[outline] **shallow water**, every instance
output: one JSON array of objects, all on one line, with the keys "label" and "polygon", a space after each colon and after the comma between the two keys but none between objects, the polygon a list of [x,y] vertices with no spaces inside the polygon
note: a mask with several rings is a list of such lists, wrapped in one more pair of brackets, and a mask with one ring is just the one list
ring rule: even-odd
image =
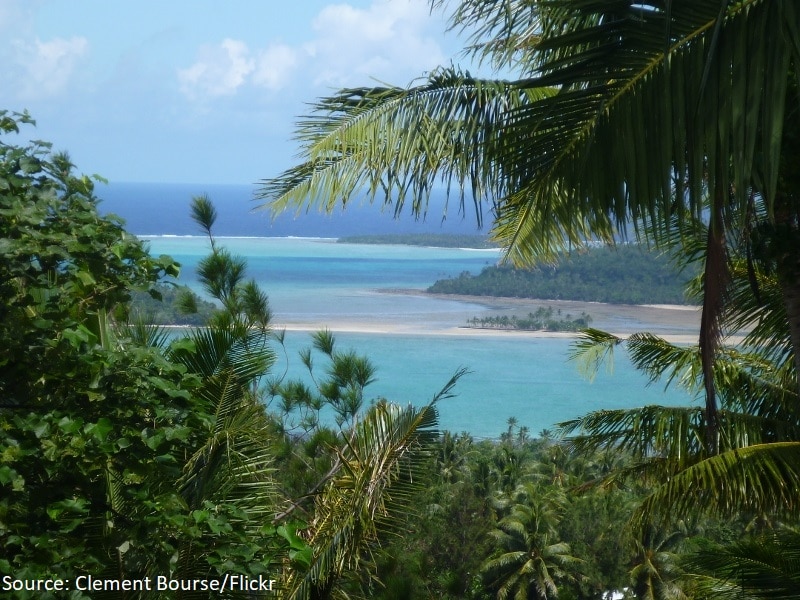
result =
[{"label": "shallow water", "polygon": [[[276,322],[315,321],[333,326],[338,322],[355,320],[373,325],[411,323],[431,330],[429,335],[353,333],[336,333],[340,349],[353,349],[369,357],[378,370],[376,382],[367,389],[367,396],[418,405],[427,402],[461,366],[470,370],[455,387],[456,397],[441,401],[440,410],[441,427],[455,432],[466,431],[477,437],[499,437],[511,416],[534,434],[559,422],[599,409],[627,408],[649,404],[685,405],[692,400],[679,390],[664,391],[661,385],[648,386],[645,378],[634,370],[622,354],[617,355],[613,373],[600,373],[592,383],[581,376],[575,364],[568,361],[570,340],[497,335],[437,335],[435,330],[459,324],[487,309],[481,305],[410,294],[389,294],[378,291],[395,288],[424,289],[436,279],[456,276],[463,271],[475,272],[498,259],[498,252],[383,245],[336,244],[329,240],[289,238],[219,238],[220,244],[248,259],[249,273],[268,292]],[[184,264],[182,281],[195,286],[194,269],[209,247],[203,237],[148,237],[152,252],[169,254]],[[306,377],[296,352],[311,344],[311,333],[301,331],[286,332],[286,355],[275,368],[277,374],[288,368],[288,377]]]}]

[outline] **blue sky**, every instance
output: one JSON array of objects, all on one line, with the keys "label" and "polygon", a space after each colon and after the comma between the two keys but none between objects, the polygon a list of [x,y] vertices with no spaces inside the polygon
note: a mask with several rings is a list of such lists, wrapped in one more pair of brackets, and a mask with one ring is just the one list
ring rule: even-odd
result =
[{"label": "blue sky", "polygon": [[460,55],[465,40],[446,30],[446,14],[430,11],[428,0],[293,0],[1,0],[0,15],[0,108],[15,111],[27,109],[38,123],[28,136],[53,142],[55,149],[68,151],[81,173],[100,174],[110,180],[194,183],[253,183],[276,174],[293,163],[298,149],[291,139],[295,118],[307,112],[306,104],[341,87],[373,85],[376,81],[404,85],[439,65],[463,62]]}]

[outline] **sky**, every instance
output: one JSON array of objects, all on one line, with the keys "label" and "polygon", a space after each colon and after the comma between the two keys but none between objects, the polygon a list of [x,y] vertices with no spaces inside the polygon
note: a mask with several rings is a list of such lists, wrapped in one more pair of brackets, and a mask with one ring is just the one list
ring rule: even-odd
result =
[{"label": "sky", "polygon": [[67,151],[80,174],[99,174],[110,181],[251,184],[273,176],[297,162],[298,144],[291,139],[296,118],[308,113],[308,104],[341,88],[388,83],[405,86],[440,65],[462,64],[465,39],[447,29],[447,13],[431,11],[428,0],[188,0],[0,0],[0,109],[31,113],[37,128],[23,130],[23,136],[52,142],[54,149]]}]

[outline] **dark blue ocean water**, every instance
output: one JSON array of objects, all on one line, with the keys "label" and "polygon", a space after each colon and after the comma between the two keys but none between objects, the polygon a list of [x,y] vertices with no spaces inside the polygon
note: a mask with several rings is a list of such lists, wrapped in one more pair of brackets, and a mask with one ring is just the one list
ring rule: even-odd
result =
[{"label": "dark blue ocean water", "polygon": [[446,199],[442,192],[433,197],[428,219],[415,219],[407,210],[400,218],[395,218],[392,209],[355,200],[350,202],[345,210],[338,210],[329,215],[314,211],[300,213],[286,212],[274,218],[268,211],[258,209],[259,203],[253,199],[258,186],[236,185],[158,184],[144,183],[112,182],[107,185],[97,184],[96,195],[103,200],[101,210],[119,215],[125,219],[129,231],[138,235],[189,235],[198,233],[196,225],[191,221],[189,208],[192,197],[206,193],[213,202],[220,214],[214,232],[221,236],[269,236],[340,237],[359,234],[412,233],[454,233],[475,234],[480,233],[471,203],[463,217],[458,214],[457,200],[451,200],[447,219],[443,221],[442,216]]},{"label": "dark blue ocean water", "polygon": [[[169,254],[182,263],[182,281],[196,288],[195,265],[208,251],[208,243],[188,216],[191,196],[207,192],[220,212],[216,230],[219,242],[248,261],[248,273],[269,295],[276,324],[308,324],[333,329],[341,346],[368,356],[377,368],[377,380],[367,391],[370,398],[384,397],[402,403],[424,404],[462,366],[471,371],[455,389],[457,396],[441,404],[441,426],[452,431],[467,431],[478,437],[498,437],[505,429],[509,416],[536,433],[564,420],[578,417],[593,409],[632,407],[647,404],[687,404],[691,399],[682,392],[649,385],[622,355],[616,357],[614,374],[602,373],[593,383],[581,377],[575,364],[568,361],[571,340],[500,335],[446,335],[445,330],[459,327],[487,308],[479,304],[437,299],[421,293],[388,294],[393,289],[423,290],[437,279],[456,276],[463,271],[476,272],[499,259],[499,252],[384,245],[341,244],[329,239],[350,234],[447,231],[474,234],[475,226],[461,220],[419,222],[408,217],[398,220],[372,206],[354,207],[335,215],[284,215],[272,224],[265,213],[253,213],[252,190],[249,186],[204,186],[148,184],[113,184],[99,187],[96,194],[104,200],[102,208],[126,218],[130,232],[147,236],[153,254]],[[311,332],[292,329],[286,332],[286,352],[276,370],[292,377],[305,377],[297,352],[311,344]],[[391,334],[366,333],[342,324],[350,324],[394,330]]]}]

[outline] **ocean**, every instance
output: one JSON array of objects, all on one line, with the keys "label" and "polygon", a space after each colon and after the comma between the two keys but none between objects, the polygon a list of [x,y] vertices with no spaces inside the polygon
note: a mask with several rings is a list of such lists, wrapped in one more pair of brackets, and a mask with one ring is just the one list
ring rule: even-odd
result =
[{"label": "ocean", "polygon": [[[377,381],[367,388],[367,397],[417,405],[427,402],[460,367],[470,369],[454,389],[456,395],[440,404],[440,426],[453,432],[467,432],[478,438],[498,438],[511,416],[534,435],[593,410],[627,408],[650,404],[687,405],[693,399],[678,389],[664,390],[662,384],[649,385],[645,377],[633,369],[622,352],[615,356],[613,372],[600,372],[592,382],[583,377],[574,363],[568,360],[571,340],[560,338],[535,338],[506,335],[443,335],[440,330],[460,325],[487,310],[485,305],[430,297],[421,292],[439,278],[454,277],[465,271],[476,273],[499,259],[499,251],[335,243],[335,238],[360,233],[440,232],[477,233],[474,218],[441,220],[438,211],[431,220],[397,219],[376,207],[358,205],[335,215],[283,215],[273,222],[262,212],[253,213],[253,187],[113,183],[97,188],[101,209],[124,217],[129,231],[146,239],[153,254],[170,254],[183,265],[180,281],[197,289],[195,270],[198,260],[208,252],[208,243],[188,216],[191,196],[207,192],[219,211],[217,234],[219,243],[248,260],[248,274],[268,292],[276,324],[316,323],[321,327],[337,323],[357,323],[384,326],[394,334],[336,332],[337,347],[365,354],[377,368]],[[311,345],[311,332],[289,330],[274,373],[310,381],[298,358],[298,351]],[[423,323],[426,334],[403,332],[419,330]]]}]

